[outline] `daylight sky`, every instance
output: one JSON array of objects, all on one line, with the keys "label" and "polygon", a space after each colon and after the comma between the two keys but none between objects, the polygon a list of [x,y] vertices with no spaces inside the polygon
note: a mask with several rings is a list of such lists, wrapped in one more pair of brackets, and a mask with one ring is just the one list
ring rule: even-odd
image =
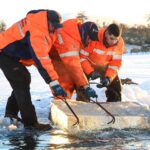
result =
[{"label": "daylight sky", "polygon": [[6,22],[7,26],[9,26],[20,19],[23,18],[28,11],[34,9],[41,9],[39,8],[48,9],[53,9],[57,10],[62,14],[64,15],[69,14],[73,14],[77,13],[81,11],[85,11],[86,15],[93,16],[104,17],[108,17],[119,21],[120,22],[128,24],[138,24],[145,23],[146,19],[145,18],[146,14],[150,14],[150,0],[0,0],[0,20],[4,20]]}]

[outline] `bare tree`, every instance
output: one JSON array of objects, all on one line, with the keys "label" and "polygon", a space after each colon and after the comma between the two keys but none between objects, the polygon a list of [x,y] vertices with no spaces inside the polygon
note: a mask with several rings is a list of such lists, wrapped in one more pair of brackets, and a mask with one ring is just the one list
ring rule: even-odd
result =
[{"label": "bare tree", "polygon": [[150,27],[150,14],[147,14],[146,17],[146,19],[148,27]]},{"label": "bare tree", "polygon": [[6,24],[2,19],[0,22],[0,32],[2,32],[6,30]]},{"label": "bare tree", "polygon": [[88,19],[88,18],[85,14],[85,13],[86,12],[82,11],[78,13],[76,18],[77,18],[82,22],[80,23],[86,22],[84,21]]}]

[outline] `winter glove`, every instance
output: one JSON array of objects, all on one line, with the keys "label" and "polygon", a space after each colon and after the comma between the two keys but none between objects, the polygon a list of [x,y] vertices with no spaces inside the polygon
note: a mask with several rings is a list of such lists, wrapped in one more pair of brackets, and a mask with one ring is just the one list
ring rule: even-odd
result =
[{"label": "winter glove", "polygon": [[91,80],[94,80],[100,77],[101,76],[99,72],[98,71],[94,71],[89,74],[89,78],[91,78]]},{"label": "winter glove", "polygon": [[56,80],[54,82],[53,80],[50,84],[50,86],[53,91],[55,96],[58,96],[67,97],[67,94],[59,84]]},{"label": "winter glove", "polygon": [[106,77],[100,80],[102,81],[100,82],[103,87],[105,87],[109,86],[110,82],[110,78],[108,77]]},{"label": "winter glove", "polygon": [[95,98],[97,97],[95,90],[88,86],[89,87],[84,88],[83,93],[84,91],[84,93],[87,97],[88,98],[92,97]]}]

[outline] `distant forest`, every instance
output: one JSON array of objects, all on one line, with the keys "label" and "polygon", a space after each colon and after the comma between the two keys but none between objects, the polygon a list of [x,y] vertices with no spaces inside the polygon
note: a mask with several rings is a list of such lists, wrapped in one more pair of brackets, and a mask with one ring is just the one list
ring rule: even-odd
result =
[{"label": "distant forest", "polygon": [[[131,49],[132,54],[133,53],[142,52],[150,52],[150,14],[148,15],[147,16],[147,24],[146,26],[142,25],[135,25],[131,27],[127,26],[129,25],[124,24],[120,24],[120,25],[122,28],[122,36],[125,42],[125,44],[136,45],[140,46],[140,48],[135,48]],[[80,19],[81,22],[85,22],[88,18],[85,14],[84,16],[84,12],[80,12],[77,14],[77,18]],[[5,31],[6,29],[6,23],[4,21],[0,21],[0,32]],[[103,27],[101,26],[96,22],[100,28]],[[102,23],[100,23],[104,25],[106,24]]]},{"label": "distant forest", "polygon": [[[150,15],[149,13],[146,17],[147,23],[147,25],[143,26],[145,25],[133,25],[132,27],[125,24],[120,24],[120,25],[122,28],[122,36],[126,44],[135,45],[137,45],[141,47],[139,48],[135,48],[131,49],[131,53],[144,52],[150,52]],[[85,22],[88,18],[85,14],[84,12],[79,12],[77,15],[77,19],[78,18],[82,21],[80,22]],[[106,25],[106,23],[105,22],[101,23],[102,25],[98,24],[101,22],[99,21],[97,21],[97,23],[99,27],[100,28]]]}]

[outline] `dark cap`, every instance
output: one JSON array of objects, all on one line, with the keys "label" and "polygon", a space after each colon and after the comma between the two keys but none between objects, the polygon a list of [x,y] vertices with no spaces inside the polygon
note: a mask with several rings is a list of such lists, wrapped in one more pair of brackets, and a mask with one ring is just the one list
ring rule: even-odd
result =
[{"label": "dark cap", "polygon": [[64,27],[63,26],[61,23],[62,18],[60,14],[57,12],[53,10],[48,10],[48,14],[47,12],[48,18],[48,22],[52,24],[53,25],[55,29],[60,28]]},{"label": "dark cap", "polygon": [[98,29],[97,25],[93,22],[88,21],[88,22],[83,23],[80,27],[79,30],[80,28],[80,33],[82,41],[82,42],[86,47],[87,45],[87,36],[89,36],[89,38],[93,41],[98,41]]},{"label": "dark cap", "polygon": [[98,41],[98,28],[94,22],[91,26],[90,30],[89,28],[89,33],[88,33],[91,40],[96,41]]}]

